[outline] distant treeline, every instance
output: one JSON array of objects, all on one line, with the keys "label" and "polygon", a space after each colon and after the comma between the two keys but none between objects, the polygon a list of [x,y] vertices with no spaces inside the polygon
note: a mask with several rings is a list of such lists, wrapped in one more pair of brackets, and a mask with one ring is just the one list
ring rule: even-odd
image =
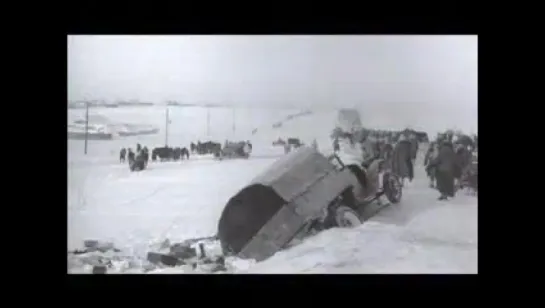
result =
[{"label": "distant treeline", "polygon": [[182,103],[174,101],[168,101],[167,104],[169,106],[173,106],[190,107],[197,106],[199,105],[187,103]]}]

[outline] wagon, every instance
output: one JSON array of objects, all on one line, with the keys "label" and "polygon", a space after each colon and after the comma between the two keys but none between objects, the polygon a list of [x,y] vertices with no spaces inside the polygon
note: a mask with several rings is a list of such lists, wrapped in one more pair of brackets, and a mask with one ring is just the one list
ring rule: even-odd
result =
[{"label": "wagon", "polygon": [[215,157],[219,159],[228,158],[248,158],[251,152],[246,142],[229,142],[224,148],[219,151],[215,153]]}]

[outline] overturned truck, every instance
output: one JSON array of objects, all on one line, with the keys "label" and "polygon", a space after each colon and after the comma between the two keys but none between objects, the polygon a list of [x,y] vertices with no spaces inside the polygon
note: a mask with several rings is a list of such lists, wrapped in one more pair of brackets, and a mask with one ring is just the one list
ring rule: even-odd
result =
[{"label": "overturned truck", "polygon": [[[400,185],[396,184],[397,180],[392,174],[381,172],[380,167],[381,161],[376,161],[367,166],[345,166],[337,155],[327,158],[310,147],[304,147],[281,158],[228,201],[221,216],[218,226],[218,235],[224,254],[253,259],[260,261],[269,257],[286,246],[295,238],[301,238],[321,230],[333,227],[348,227],[361,224],[364,219],[362,215],[363,207],[376,200],[384,193],[392,204],[399,202],[401,197]],[[380,188],[381,182],[387,184]]]},{"label": "overturned truck", "polygon": [[235,256],[246,259],[265,260],[297,239],[302,239],[322,230],[334,227],[350,227],[359,225],[370,216],[365,210],[374,201],[381,205],[380,198],[383,194],[391,203],[398,203],[401,198],[401,186],[398,178],[386,170],[382,170],[383,161],[379,159],[361,164],[345,165],[337,155],[327,157],[310,147],[302,147],[276,161],[264,172],[255,178],[228,201],[224,208],[219,221],[217,235],[212,239],[219,240],[223,254],[220,259],[226,256]]}]

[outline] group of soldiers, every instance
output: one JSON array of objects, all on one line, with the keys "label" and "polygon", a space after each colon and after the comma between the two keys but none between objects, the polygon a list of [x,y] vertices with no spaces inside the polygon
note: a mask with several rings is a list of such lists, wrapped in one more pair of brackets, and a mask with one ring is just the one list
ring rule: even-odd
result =
[{"label": "group of soldiers", "polygon": [[477,194],[478,188],[478,143],[477,134],[472,137],[462,134],[455,134],[450,130],[437,136],[436,140],[430,143],[424,162],[427,174],[430,180],[430,187],[435,188],[441,193],[439,200],[448,200],[449,197],[454,197],[456,190],[466,188],[470,189],[475,194]]},{"label": "group of soldiers", "polygon": [[[477,166],[476,162],[477,144],[477,136],[470,137],[461,133],[456,134],[450,130],[445,133],[438,135],[435,141],[430,143],[424,162],[430,182],[430,187],[435,188],[440,192],[439,200],[446,200],[450,197],[454,197],[456,190],[467,187],[477,193]],[[428,142],[427,134],[407,129],[403,131],[383,131],[363,129],[346,133],[335,129],[332,135],[334,152],[341,151],[341,143],[348,141],[349,145],[342,150],[357,148],[358,156],[362,155],[364,161],[371,161],[379,158],[385,161],[384,168],[389,169],[398,176],[403,187],[407,179],[410,183],[414,178],[414,167],[420,144]]]},{"label": "group of soldiers", "polygon": [[120,157],[119,155],[120,162],[128,161],[130,171],[140,171],[146,168],[149,161],[149,151],[146,146],[142,147],[138,142],[136,148],[136,153],[130,148],[126,149],[125,147],[120,150]]},{"label": "group of soldiers", "polygon": [[[448,200],[448,198],[453,197],[458,189],[468,188],[476,194],[478,189],[477,175],[478,141],[476,134],[472,137],[449,130],[440,134],[430,143],[424,159],[427,175],[430,180],[430,187],[437,189],[440,193],[439,200]],[[414,180],[414,167],[420,143],[428,141],[428,135],[410,130],[399,131],[378,131],[363,129],[358,131],[348,132],[341,132],[337,130],[332,134],[334,152],[340,152],[342,142],[348,141],[350,148],[359,150],[357,156],[363,156],[363,161],[370,161],[380,158],[386,162],[384,168],[389,169],[400,178],[402,187],[406,180],[410,181]],[[137,143],[135,152],[130,148],[120,150],[120,161],[124,163],[127,159],[131,171],[140,171],[146,168],[150,157],[148,148]],[[184,156],[189,158],[189,152],[187,148],[175,148],[163,147],[152,150],[153,161],[158,157],[162,160],[183,159]],[[220,154],[222,150],[221,144],[209,141],[203,143],[191,144],[191,152]],[[251,152],[251,142],[230,143],[226,141],[224,149],[232,149],[232,155],[237,154],[239,149],[244,154]],[[290,138],[292,142],[282,142],[288,153],[294,144],[303,144],[296,138]],[[316,140],[311,144],[317,149]]]},{"label": "group of soldiers", "polygon": [[[401,185],[404,185],[406,179],[412,181],[414,177],[414,164],[419,148],[420,140],[415,132],[407,130],[400,132],[390,131],[392,132],[364,129],[350,132],[341,132],[335,129],[332,135],[333,139],[333,149],[335,153],[350,151],[355,151],[352,156],[362,157],[365,165],[376,159],[383,159],[385,162],[384,168],[389,169],[399,177],[401,181]],[[341,152],[341,144],[348,142],[348,144],[343,146]]]},{"label": "group of soldiers", "polygon": [[[128,161],[131,171],[139,171],[145,169],[150,159],[150,154],[148,149],[145,145],[143,148],[140,144],[136,144],[136,153],[130,148],[121,148],[119,155],[119,159],[121,163]],[[184,147],[173,147],[165,146],[163,147],[156,147],[151,152],[151,160],[155,162],[156,160],[165,161],[177,161],[185,158],[189,160],[189,150]]]}]

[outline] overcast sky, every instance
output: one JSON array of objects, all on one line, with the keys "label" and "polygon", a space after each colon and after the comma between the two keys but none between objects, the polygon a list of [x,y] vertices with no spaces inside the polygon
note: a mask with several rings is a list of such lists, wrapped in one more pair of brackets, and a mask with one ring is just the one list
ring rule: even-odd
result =
[{"label": "overcast sky", "polygon": [[227,104],[264,105],[278,104],[297,106],[321,105],[330,106],[355,106],[380,118],[394,119],[403,125],[421,126],[424,122],[436,127],[455,127],[477,131],[477,36],[68,36],[68,100],[91,99],[137,99],[151,101],[175,100],[194,103],[210,102]]}]

